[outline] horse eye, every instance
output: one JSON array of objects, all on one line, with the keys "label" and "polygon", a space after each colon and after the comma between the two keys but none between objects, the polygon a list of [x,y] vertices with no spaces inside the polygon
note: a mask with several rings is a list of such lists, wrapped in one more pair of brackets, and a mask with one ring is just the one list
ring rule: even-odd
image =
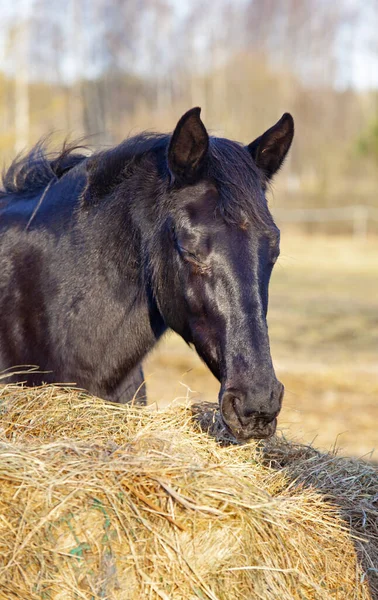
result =
[{"label": "horse eye", "polygon": [[209,272],[209,266],[201,260],[192,252],[183,247],[179,244],[177,244],[177,248],[181,258],[184,261],[190,265],[195,268],[195,272],[202,275]]},{"label": "horse eye", "polygon": [[179,244],[177,244],[177,246],[180,256],[184,259],[193,262],[199,263],[201,262],[194,253],[183,247]]}]

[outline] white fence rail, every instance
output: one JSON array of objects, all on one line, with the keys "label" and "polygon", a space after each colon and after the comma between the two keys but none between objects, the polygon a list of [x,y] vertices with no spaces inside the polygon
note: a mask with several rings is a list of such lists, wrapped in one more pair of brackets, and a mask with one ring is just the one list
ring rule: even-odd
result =
[{"label": "white fence rail", "polygon": [[302,209],[278,209],[273,211],[276,219],[278,223],[289,223],[293,224],[308,223],[351,222],[354,236],[358,238],[366,238],[368,231],[369,222],[375,222],[378,226],[378,208],[366,205],[353,205],[351,206],[326,208]]}]

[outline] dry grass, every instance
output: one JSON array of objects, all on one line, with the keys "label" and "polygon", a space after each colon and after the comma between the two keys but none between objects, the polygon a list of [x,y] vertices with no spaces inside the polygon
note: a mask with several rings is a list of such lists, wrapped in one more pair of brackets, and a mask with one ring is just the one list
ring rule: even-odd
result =
[{"label": "dry grass", "polygon": [[76,391],[48,387],[26,390],[16,386],[0,387],[0,600],[152,599],[287,600],[366,599],[378,597],[377,566],[378,539],[377,524],[378,475],[373,466],[317,453],[312,449],[276,439],[265,446],[254,442],[242,446],[230,444],[214,406],[204,405],[193,412],[188,406],[169,407],[161,411],[111,405]]}]

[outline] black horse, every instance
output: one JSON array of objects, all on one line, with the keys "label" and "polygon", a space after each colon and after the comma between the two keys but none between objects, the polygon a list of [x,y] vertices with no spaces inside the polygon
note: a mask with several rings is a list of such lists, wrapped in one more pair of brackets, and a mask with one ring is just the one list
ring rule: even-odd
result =
[{"label": "black horse", "polygon": [[[224,422],[238,439],[270,436],[275,430],[284,390],[275,375],[270,354],[267,324],[268,288],[272,269],[279,253],[279,233],[268,208],[265,196],[266,185],[281,165],[291,145],[294,132],[293,118],[285,113],[278,123],[246,147],[230,140],[209,136],[201,120],[199,108],[191,109],[180,119],[172,135],[144,133],[128,139],[115,148],[86,156],[79,147],[66,147],[57,157],[47,156],[41,143],[24,158],[15,160],[4,176],[0,202],[0,371],[11,370],[3,381],[26,380],[29,386],[49,382],[76,384],[99,397],[122,403],[144,394],[141,361],[170,327],[192,345],[221,384],[219,399]],[[11,368],[21,365],[38,365],[38,372],[16,374]]]}]

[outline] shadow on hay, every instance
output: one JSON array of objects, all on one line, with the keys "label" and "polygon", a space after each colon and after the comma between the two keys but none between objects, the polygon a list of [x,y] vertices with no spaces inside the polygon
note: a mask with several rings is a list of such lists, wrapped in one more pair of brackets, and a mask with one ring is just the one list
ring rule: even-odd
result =
[{"label": "shadow on hay", "polygon": [[[340,515],[348,525],[359,562],[363,572],[363,577],[368,583],[372,600],[378,600],[378,465],[366,462],[360,459],[339,457],[333,452],[324,454],[310,446],[288,442],[284,437],[275,436],[269,440],[261,443],[261,459],[270,467],[285,472],[289,480],[308,488],[315,489],[321,493],[325,501],[336,506]],[[231,434],[225,429],[220,416],[217,404],[209,403],[194,404],[192,408],[195,419],[203,430],[210,434],[223,446],[237,443]]]}]

